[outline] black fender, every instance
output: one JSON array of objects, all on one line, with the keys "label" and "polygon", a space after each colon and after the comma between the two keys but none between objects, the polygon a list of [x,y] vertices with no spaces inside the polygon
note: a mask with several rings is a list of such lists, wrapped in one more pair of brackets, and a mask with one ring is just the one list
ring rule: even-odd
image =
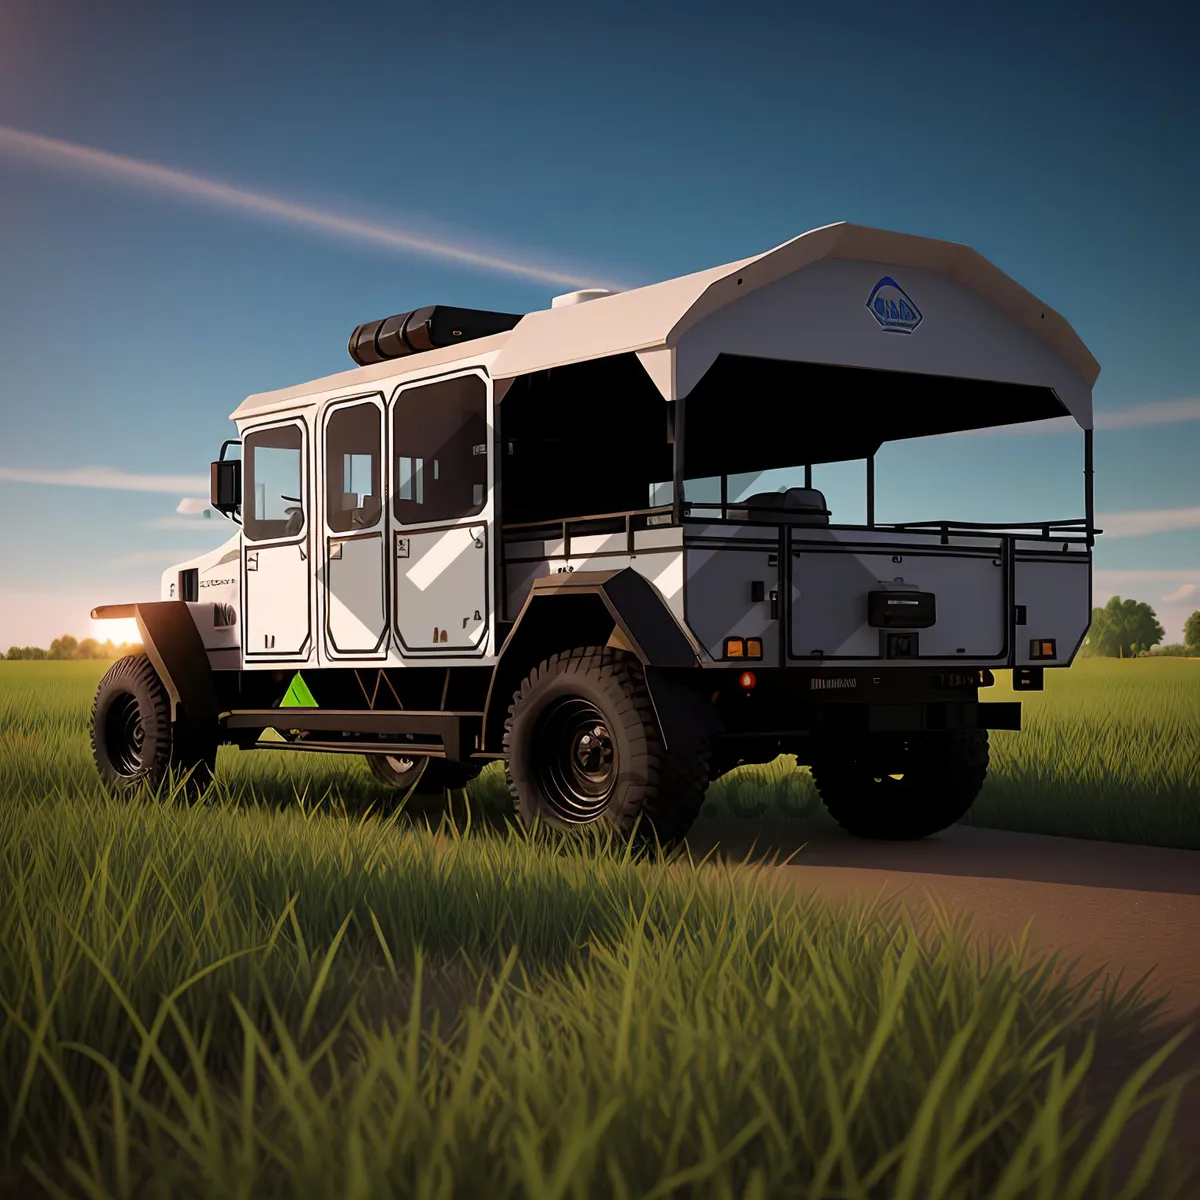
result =
[{"label": "black fender", "polygon": [[136,620],[144,649],[165,687],[171,702],[171,714],[173,723],[204,724],[216,721],[220,714],[220,705],[212,669],[200,634],[187,603],[179,600],[100,606],[90,612],[93,619],[132,618]]},{"label": "black fender", "polygon": [[703,687],[697,649],[653,585],[645,577],[628,567],[619,570],[554,574],[536,580],[500,651],[485,702],[481,749],[493,752],[500,750],[509,704],[522,681],[538,663],[555,653],[583,646],[607,646],[633,653],[642,665],[661,734],[667,747],[710,736],[722,726],[715,709],[699,689]]}]

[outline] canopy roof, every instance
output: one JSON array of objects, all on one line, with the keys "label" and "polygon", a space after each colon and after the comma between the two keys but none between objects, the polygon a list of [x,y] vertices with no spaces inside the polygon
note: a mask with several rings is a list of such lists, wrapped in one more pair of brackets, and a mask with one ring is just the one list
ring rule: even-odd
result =
[{"label": "canopy roof", "polygon": [[[339,394],[378,387],[383,381],[405,381],[443,372],[456,365],[483,365],[494,379],[510,379],[582,361],[636,352],[666,399],[687,393],[696,380],[677,381],[674,349],[691,328],[752,293],[825,260],[845,260],[914,269],[943,276],[979,298],[990,310],[1026,332],[1065,365],[1088,393],[1099,374],[1099,365],[1066,320],[973,250],[962,244],[840,223],[810,231],[760,255],[666,281],[569,306],[536,311],[525,315],[511,331],[446,348],[346,371],[298,386],[250,396],[231,415],[235,421]],[[1070,405],[1080,422],[1090,426],[1090,395],[1085,414],[1078,402]]]}]

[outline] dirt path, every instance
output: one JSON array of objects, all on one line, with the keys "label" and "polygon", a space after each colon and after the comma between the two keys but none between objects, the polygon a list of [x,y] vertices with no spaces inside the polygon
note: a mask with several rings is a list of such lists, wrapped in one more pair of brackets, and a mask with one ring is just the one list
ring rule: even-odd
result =
[{"label": "dirt path", "polygon": [[[974,932],[986,938],[1017,936],[1030,923],[1029,944],[1036,952],[1059,952],[1062,960],[1078,959],[1081,972],[1104,967],[1128,985],[1152,971],[1144,989],[1153,996],[1167,994],[1154,1028],[1160,1038],[1189,1023],[1198,1029],[1167,1064],[1170,1073],[1200,1065],[1200,852],[1166,849],[958,827],[922,842],[898,844],[863,841],[837,833],[809,830],[793,822],[699,821],[687,841],[696,857],[710,852],[730,861],[793,861],[771,867],[781,883],[831,900],[849,896],[902,895],[915,911],[929,895],[949,909],[970,913]],[[1180,1139],[1200,1170],[1200,1084],[1198,1080],[1188,1091],[1175,1126]],[[1102,1068],[1117,1084],[1147,1055],[1132,1046],[1128,1055],[1116,1055]]]}]

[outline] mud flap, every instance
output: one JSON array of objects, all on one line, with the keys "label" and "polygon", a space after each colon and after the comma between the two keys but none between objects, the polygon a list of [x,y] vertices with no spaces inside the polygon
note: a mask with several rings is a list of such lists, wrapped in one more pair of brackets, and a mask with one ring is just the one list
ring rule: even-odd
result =
[{"label": "mud flap", "polygon": [[678,680],[670,669],[647,665],[645,669],[646,684],[665,747],[671,749],[698,744],[723,731],[724,725],[714,705],[697,691]]}]

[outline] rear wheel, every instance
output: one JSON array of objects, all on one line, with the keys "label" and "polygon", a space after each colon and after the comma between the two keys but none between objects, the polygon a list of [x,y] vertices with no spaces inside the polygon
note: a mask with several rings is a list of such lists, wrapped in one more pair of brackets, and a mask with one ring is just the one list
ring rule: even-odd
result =
[{"label": "rear wheel", "polygon": [[111,791],[126,795],[145,783],[156,789],[173,775],[176,782],[184,781],[183,793],[188,800],[198,798],[213,779],[218,739],[216,728],[202,730],[172,723],[170,700],[165,687],[148,657],[143,653],[119,659],[101,680],[94,702],[91,727],[93,754],[102,782]]},{"label": "rear wheel", "polygon": [[708,781],[708,749],[705,745],[664,747],[641,667],[627,652],[589,646],[554,655],[530,673],[515,696],[506,721],[504,743],[508,784],[518,813],[526,825],[541,820],[562,831],[605,822],[625,837],[637,830],[638,841],[670,845],[686,835],[701,808]]},{"label": "rear wheel", "polygon": [[959,730],[898,737],[867,738],[834,751],[812,766],[813,780],[830,814],[846,831],[861,837],[882,840],[916,840],[941,831],[962,820],[978,795],[986,777],[990,753],[987,730]]}]

